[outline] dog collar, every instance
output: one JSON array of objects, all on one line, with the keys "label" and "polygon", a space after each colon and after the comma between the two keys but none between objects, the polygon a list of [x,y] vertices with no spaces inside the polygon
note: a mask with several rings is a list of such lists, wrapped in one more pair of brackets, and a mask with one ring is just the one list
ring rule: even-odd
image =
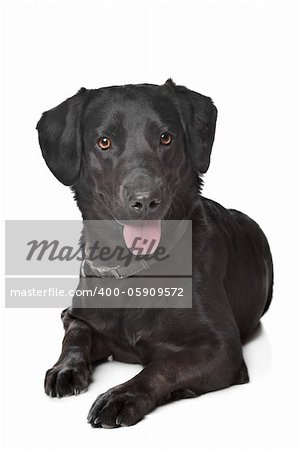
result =
[{"label": "dog collar", "polygon": [[156,262],[155,260],[147,261],[143,259],[133,264],[131,264],[127,267],[120,266],[112,267],[101,266],[99,267],[96,266],[87,258],[82,261],[80,272],[82,277],[89,277],[112,278],[118,278],[116,279],[126,278],[135,274],[141,271],[149,268],[152,264]]}]

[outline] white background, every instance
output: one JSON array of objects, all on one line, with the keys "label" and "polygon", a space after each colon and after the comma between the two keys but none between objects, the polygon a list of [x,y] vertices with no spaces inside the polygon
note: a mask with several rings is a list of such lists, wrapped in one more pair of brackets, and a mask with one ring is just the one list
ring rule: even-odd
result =
[{"label": "white background", "polygon": [[216,1],[141,0],[69,1],[7,1],[2,3],[3,30],[2,85],[2,159],[4,167],[2,193],[6,219],[68,219],[80,217],[70,191],[53,177],[43,162],[38,145],[35,125],[41,113],[75,93],[80,87],[95,88],[107,85],[146,82],[161,84],[170,76],[177,82],[212,97],[218,107],[219,117],[211,167],[205,178],[204,194],[223,204],[246,212],[260,224],[269,238],[275,263],[275,293],[271,309],[263,319],[262,333],[243,348],[252,383],[204,396],[198,399],[181,401],[158,409],[135,427],[111,430],[93,429],[85,422],[88,409],[98,394],[136,374],[141,367],[111,362],[97,369],[88,394],[59,400],[46,397],[43,392],[43,373],[57,360],[63,334],[58,310],[3,310],[3,349],[1,390],[4,396],[3,419],[6,449],[118,449],[157,448],[246,449],[295,449],[297,440],[298,370],[298,207],[298,132],[298,14],[295,2],[286,0]]}]

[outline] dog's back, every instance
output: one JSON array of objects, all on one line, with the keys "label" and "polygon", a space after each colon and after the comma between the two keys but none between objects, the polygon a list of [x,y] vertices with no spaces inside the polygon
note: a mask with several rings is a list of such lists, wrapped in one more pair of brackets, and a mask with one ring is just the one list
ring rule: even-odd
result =
[{"label": "dog's back", "polygon": [[245,214],[233,209],[226,209],[214,201],[204,198],[202,198],[208,220],[215,231],[215,235],[225,250],[227,263],[224,284],[233,313],[239,328],[242,339],[247,338],[256,328],[262,315],[267,311],[270,305],[272,297],[273,281],[273,269],[272,258],[267,238],[257,223]]}]

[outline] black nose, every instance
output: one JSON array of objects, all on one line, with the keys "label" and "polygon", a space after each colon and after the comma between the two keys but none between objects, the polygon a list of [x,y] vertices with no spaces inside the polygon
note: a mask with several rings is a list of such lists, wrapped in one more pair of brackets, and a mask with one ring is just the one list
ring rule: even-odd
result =
[{"label": "black nose", "polygon": [[129,206],[130,208],[140,212],[150,211],[156,209],[161,202],[161,199],[160,192],[156,191],[139,191],[129,195]]}]

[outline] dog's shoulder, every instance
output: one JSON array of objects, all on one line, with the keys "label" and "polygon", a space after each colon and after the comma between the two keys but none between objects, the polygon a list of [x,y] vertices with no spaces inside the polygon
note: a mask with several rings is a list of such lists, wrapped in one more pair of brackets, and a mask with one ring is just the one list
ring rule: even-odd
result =
[{"label": "dog's shoulder", "polygon": [[202,196],[201,197],[201,201],[205,216],[208,223],[212,225],[212,224],[227,223],[231,221],[232,217],[230,213],[230,210],[225,208],[225,207],[215,201]]}]

